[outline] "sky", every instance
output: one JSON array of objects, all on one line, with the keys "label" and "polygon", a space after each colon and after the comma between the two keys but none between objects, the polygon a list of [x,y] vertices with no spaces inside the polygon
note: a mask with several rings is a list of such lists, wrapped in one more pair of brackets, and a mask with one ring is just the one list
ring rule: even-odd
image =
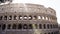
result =
[{"label": "sky", "polygon": [[56,12],[57,20],[58,24],[60,24],[60,7],[59,3],[60,5],[60,0],[13,0],[13,3],[18,3],[16,2],[21,3],[27,3],[38,4],[46,6],[44,7],[49,7],[53,8]]}]

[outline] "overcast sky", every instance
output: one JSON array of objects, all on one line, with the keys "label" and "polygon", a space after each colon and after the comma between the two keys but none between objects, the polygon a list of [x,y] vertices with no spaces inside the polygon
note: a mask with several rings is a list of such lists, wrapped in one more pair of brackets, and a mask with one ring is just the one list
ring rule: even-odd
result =
[{"label": "overcast sky", "polygon": [[57,20],[60,25],[60,0],[13,0],[13,4],[15,1],[15,3],[19,2],[17,3],[30,3],[43,5],[46,7],[50,7],[54,9],[56,12]]}]

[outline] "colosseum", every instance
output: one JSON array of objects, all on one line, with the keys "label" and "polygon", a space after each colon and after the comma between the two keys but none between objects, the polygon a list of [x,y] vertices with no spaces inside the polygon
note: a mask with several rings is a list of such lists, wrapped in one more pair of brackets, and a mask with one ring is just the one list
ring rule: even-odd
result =
[{"label": "colosseum", "polygon": [[0,6],[0,34],[59,34],[58,27],[57,19],[55,10],[49,7],[47,8],[42,5],[35,4],[31,4],[27,3],[26,4],[20,3],[14,3],[16,4],[12,3],[7,4],[1,5]]}]

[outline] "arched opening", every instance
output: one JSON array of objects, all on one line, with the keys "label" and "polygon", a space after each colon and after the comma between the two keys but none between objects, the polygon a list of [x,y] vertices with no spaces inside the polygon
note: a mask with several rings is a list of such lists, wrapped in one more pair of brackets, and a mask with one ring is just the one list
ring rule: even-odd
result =
[{"label": "arched opening", "polygon": [[50,24],[50,28],[52,28],[52,24]]},{"label": "arched opening", "polygon": [[24,24],[23,27],[23,29],[28,29],[28,25],[26,24]]},{"label": "arched opening", "polygon": [[2,26],[2,30],[5,30],[6,26],[6,24],[3,24]]},{"label": "arched opening", "polygon": [[46,29],[46,24],[43,24],[43,28]]},{"label": "arched opening", "polygon": [[4,20],[7,20],[7,16],[4,16]]},{"label": "arched opening", "polygon": [[48,20],[48,17],[46,17],[46,20]]},{"label": "arched opening", "polygon": [[38,29],[37,24],[33,24],[33,29],[37,29],[37,27]]},{"label": "arched opening", "polygon": [[1,29],[1,24],[0,26],[0,31]]},{"label": "arched opening", "polygon": [[38,19],[41,19],[41,16],[38,16]]},{"label": "arched opening", "polygon": [[22,29],[22,24],[18,24],[18,29]]},{"label": "arched opening", "polygon": [[33,19],[36,20],[37,18],[37,16],[33,16]]},{"label": "arched opening", "polygon": [[39,24],[39,29],[42,29],[42,24]]},{"label": "arched opening", "polygon": [[0,16],[0,20],[2,20],[3,16]]},{"label": "arched opening", "polygon": [[22,20],[23,18],[20,14],[19,16],[19,20]]},{"label": "arched opening", "polygon": [[31,25],[30,23],[28,28],[30,29],[33,29],[32,23]]},{"label": "arched opening", "polygon": [[15,25],[17,24],[13,24],[12,29],[16,29],[17,26]]},{"label": "arched opening", "polygon": [[30,20],[32,20],[32,16],[31,15],[27,18]]},{"label": "arched opening", "polygon": [[27,16],[25,14],[24,19],[25,20],[27,20]]},{"label": "arched opening", "polygon": [[12,20],[12,16],[9,16],[9,20]]},{"label": "arched opening", "polygon": [[14,20],[17,20],[17,16],[15,14],[14,16]]},{"label": "arched opening", "polygon": [[45,19],[43,15],[42,17],[43,21]]},{"label": "arched opening", "polygon": [[7,29],[10,29],[11,28],[11,24],[8,24],[7,27]]},{"label": "arched opening", "polygon": [[54,34],[52,31],[51,34]]},{"label": "arched opening", "polygon": [[47,24],[47,28],[49,29],[49,24]]},{"label": "arched opening", "polygon": [[50,33],[51,32],[47,33],[50,34]]}]

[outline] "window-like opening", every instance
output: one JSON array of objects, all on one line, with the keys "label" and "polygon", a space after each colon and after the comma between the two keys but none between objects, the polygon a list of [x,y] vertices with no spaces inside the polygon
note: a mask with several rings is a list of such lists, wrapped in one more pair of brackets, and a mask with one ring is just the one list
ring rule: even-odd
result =
[{"label": "window-like opening", "polygon": [[7,20],[7,16],[4,16],[4,20]]},{"label": "window-like opening", "polygon": [[39,29],[42,29],[42,24],[39,24]]},{"label": "window-like opening", "polygon": [[43,33],[46,34],[48,33]]},{"label": "window-like opening", "polygon": [[4,23],[2,26],[2,30],[5,30],[6,26]]},{"label": "window-like opening", "polygon": [[23,18],[20,14],[19,19],[20,20],[24,19]]},{"label": "window-like opening", "polygon": [[22,29],[22,24],[18,24],[18,29]]},{"label": "window-like opening", "polygon": [[29,16],[28,19],[31,20],[32,20],[32,16]]},{"label": "window-like opening", "polygon": [[43,21],[44,19],[44,17],[42,16]]},{"label": "window-like opening", "polygon": [[47,28],[49,29],[49,24],[47,24]]},{"label": "window-like opening", "polygon": [[27,16],[24,16],[24,20],[27,20]]},{"label": "window-like opening", "polygon": [[0,28],[1,30],[1,26],[0,24]]},{"label": "window-like opening", "polygon": [[36,29],[37,29],[37,24],[33,24],[33,28]]},{"label": "window-like opening", "polygon": [[33,29],[33,28],[32,24],[29,24],[29,29]]},{"label": "window-like opening", "polygon": [[53,28],[55,28],[55,25],[53,23]]},{"label": "window-like opening", "polygon": [[53,32],[50,33],[53,34]]},{"label": "window-like opening", "polygon": [[15,14],[14,19],[15,20],[17,20],[17,16]]},{"label": "window-like opening", "polygon": [[49,32],[48,34],[50,34]]},{"label": "window-like opening", "polygon": [[46,24],[43,24],[44,29],[46,29]]},{"label": "window-like opening", "polygon": [[46,17],[46,20],[48,20],[48,17]]},{"label": "window-like opening", "polygon": [[16,29],[16,24],[13,24],[12,29]]},{"label": "window-like opening", "polygon": [[28,28],[27,24],[24,24],[23,27],[23,29],[28,29]]},{"label": "window-like opening", "polygon": [[33,18],[34,20],[37,19],[37,16],[34,16]]},{"label": "window-like opening", "polygon": [[9,20],[12,20],[12,16],[9,16]]},{"label": "window-like opening", "polygon": [[10,29],[11,28],[11,24],[8,24],[7,29]]},{"label": "window-like opening", "polygon": [[52,28],[52,24],[50,24],[50,28]]},{"label": "window-like opening", "polygon": [[39,25],[35,24],[36,29],[39,27],[37,26]]},{"label": "window-like opening", "polygon": [[0,16],[0,20],[2,20],[3,16]]},{"label": "window-like opening", "polygon": [[41,19],[41,16],[38,16],[38,19]]}]

